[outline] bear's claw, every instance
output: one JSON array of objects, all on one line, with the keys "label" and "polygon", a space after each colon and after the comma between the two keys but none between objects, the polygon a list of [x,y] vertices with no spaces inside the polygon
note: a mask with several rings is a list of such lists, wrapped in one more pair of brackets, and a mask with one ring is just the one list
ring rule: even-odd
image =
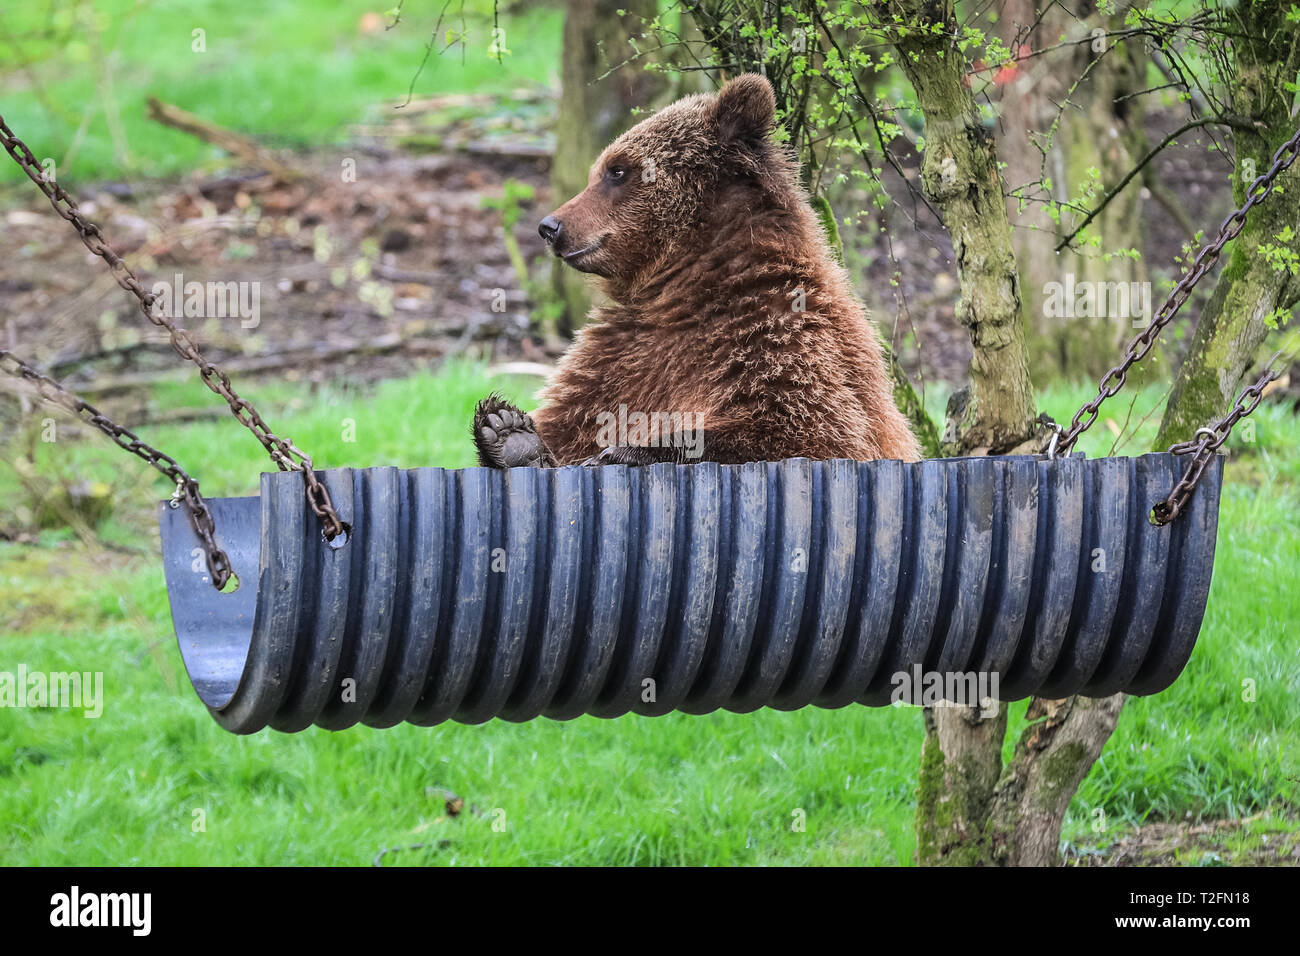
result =
[{"label": "bear's claw", "polygon": [[492,468],[533,467],[554,468],[554,459],[538,434],[530,417],[522,411],[506,402],[495,393],[478,402],[475,411],[472,431],[480,465]]}]

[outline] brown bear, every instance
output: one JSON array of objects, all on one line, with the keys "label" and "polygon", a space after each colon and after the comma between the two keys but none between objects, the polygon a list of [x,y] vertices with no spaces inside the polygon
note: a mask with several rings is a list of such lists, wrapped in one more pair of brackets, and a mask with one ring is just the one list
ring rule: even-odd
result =
[{"label": "brown bear", "polygon": [[704,460],[732,463],[789,458],[919,459],[919,446],[893,400],[890,376],[877,334],[830,249],[798,178],[798,161],[771,137],[775,114],[774,90],[760,75],[744,74],[725,84],[717,95],[688,95],[616,138],[591,167],[587,189],[541,221],[539,230],[555,254],[572,267],[599,277],[613,305],[593,310],[544,392],[542,407],[530,417],[494,395],[478,404],[473,432],[481,464],[491,467]]}]

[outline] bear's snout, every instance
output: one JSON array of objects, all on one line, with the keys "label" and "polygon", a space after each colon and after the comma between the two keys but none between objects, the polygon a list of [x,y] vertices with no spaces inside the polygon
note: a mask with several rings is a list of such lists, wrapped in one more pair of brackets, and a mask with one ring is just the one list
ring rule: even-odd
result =
[{"label": "bear's snout", "polygon": [[[579,271],[605,275],[596,253],[604,246],[606,237],[597,235],[594,239],[589,239],[583,227],[583,217],[579,215],[572,216],[568,227],[560,216],[570,209],[567,205],[547,216],[539,223],[538,231],[554,255]],[[573,219],[578,222],[574,227]]]},{"label": "bear's snout", "polygon": [[541,237],[549,244],[554,244],[560,237],[563,229],[562,224],[554,215],[547,215],[540,223],[538,227],[538,231]]}]

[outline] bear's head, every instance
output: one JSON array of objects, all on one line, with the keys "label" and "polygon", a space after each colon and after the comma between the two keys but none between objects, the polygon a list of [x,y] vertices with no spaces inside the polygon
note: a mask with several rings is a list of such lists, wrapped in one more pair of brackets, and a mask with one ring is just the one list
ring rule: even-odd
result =
[{"label": "bear's head", "polygon": [[771,137],[776,105],[771,84],[758,74],[744,74],[726,83],[717,94],[697,94],[679,100],[627,131],[607,147],[591,168],[587,188],[542,220],[538,230],[556,255],[576,269],[609,279],[630,281],[671,258],[678,251],[700,245],[687,239],[720,210],[716,207],[730,188],[738,185],[784,206],[797,196],[797,164]]}]

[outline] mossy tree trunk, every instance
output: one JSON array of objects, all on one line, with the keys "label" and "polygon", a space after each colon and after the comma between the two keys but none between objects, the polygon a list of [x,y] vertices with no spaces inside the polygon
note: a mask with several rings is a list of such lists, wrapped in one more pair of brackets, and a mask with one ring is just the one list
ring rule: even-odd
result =
[{"label": "mossy tree trunk", "polygon": [[916,811],[917,859],[923,865],[971,866],[992,864],[994,855],[990,823],[995,789],[1001,773],[1001,752],[1007,725],[1006,707],[1002,705],[994,718],[981,718],[979,710],[950,708],[924,710],[925,730]]},{"label": "mossy tree trunk", "polygon": [[1062,700],[1033,699],[1026,714],[1030,722],[1017,743],[1013,757],[998,779],[989,820],[991,862],[1003,865],[1030,866],[1055,866],[1059,861],[1060,834],[1065,814],[1077,790],[1114,731],[1127,695],[1119,694],[1097,699],[1076,696]]},{"label": "mossy tree trunk", "polygon": [[[553,207],[559,206],[586,187],[590,165],[608,143],[640,119],[633,111],[653,105],[669,83],[663,73],[649,70],[630,39],[645,32],[644,24],[656,16],[656,0],[567,0],[564,24],[560,108],[556,129],[557,141],[551,177]],[[582,324],[592,304],[592,292],[582,275],[556,261],[552,263],[552,288],[564,307],[557,323],[561,331],[571,331]]]},{"label": "mossy tree trunk", "polygon": [[968,329],[974,347],[970,389],[951,404],[943,443],[945,454],[1004,453],[1033,437],[1036,412],[1025,346],[1018,273],[992,135],[980,121],[971,89],[965,81],[967,62],[953,40],[960,33],[952,0],[892,0],[884,5],[905,29],[889,27],[903,68],[912,86],[925,119],[926,146],[921,166],[922,190],[939,211],[952,240],[961,290],[958,317]]},{"label": "mossy tree trunk", "polygon": [[[1240,236],[1234,241],[1210,299],[1202,312],[1189,354],[1179,372],[1157,436],[1157,449],[1192,437],[1196,430],[1225,414],[1280,311],[1293,309],[1300,299],[1300,275],[1285,266],[1286,259],[1300,254],[1300,163],[1279,178],[1277,190],[1253,210]],[[1292,136],[1300,117],[1291,115],[1295,95],[1286,89],[1300,71],[1300,48],[1295,23],[1287,23],[1287,4],[1241,3],[1234,13],[1241,34],[1234,43],[1235,77],[1231,87],[1234,112],[1255,121],[1256,129],[1234,129],[1236,156],[1234,198],[1238,206],[1245,203],[1252,178],[1268,171],[1274,151]],[[1264,250],[1274,250],[1272,262]]]}]

